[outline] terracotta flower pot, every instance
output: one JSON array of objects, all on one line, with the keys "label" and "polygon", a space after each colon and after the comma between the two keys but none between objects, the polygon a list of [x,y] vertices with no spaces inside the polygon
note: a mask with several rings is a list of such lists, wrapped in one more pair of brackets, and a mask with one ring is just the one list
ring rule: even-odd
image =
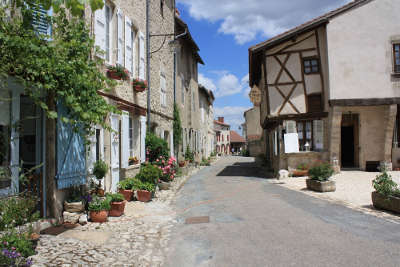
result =
[{"label": "terracotta flower pot", "polygon": [[119,217],[124,214],[125,204],[126,206],[126,199],[125,201],[119,202],[112,202],[111,205],[111,209],[109,213],[109,216],[115,217]]},{"label": "terracotta flower pot", "polygon": [[90,217],[92,222],[102,223],[107,221],[108,213],[108,211],[104,210],[102,211],[90,211]]},{"label": "terracotta flower pot", "polygon": [[179,161],[179,167],[182,167],[180,168],[185,167],[186,163],[185,161],[181,161],[180,163]]},{"label": "terracotta flower pot", "polygon": [[119,189],[119,193],[121,193],[124,197],[126,201],[131,201],[133,195],[133,191],[131,190],[129,190]]},{"label": "terracotta flower pot", "polygon": [[105,193],[104,189],[97,189],[96,194],[101,197],[104,197]]},{"label": "terracotta flower pot", "polygon": [[308,170],[294,170],[293,172],[293,176],[298,177],[303,177],[308,176]]},{"label": "terracotta flower pot", "polygon": [[135,86],[134,87],[135,91],[140,92],[142,92],[146,90],[146,88],[139,85]]},{"label": "terracotta flower pot", "polygon": [[169,190],[171,185],[170,182],[166,182],[162,181],[158,183],[158,186],[160,190]]},{"label": "terracotta flower pot", "polygon": [[137,194],[138,201],[143,202],[149,202],[151,200],[152,196],[152,192],[145,190],[139,190],[138,189]]},{"label": "terracotta flower pot", "polygon": [[107,73],[108,78],[118,80],[122,80],[122,77],[114,71],[110,70],[108,70]]}]

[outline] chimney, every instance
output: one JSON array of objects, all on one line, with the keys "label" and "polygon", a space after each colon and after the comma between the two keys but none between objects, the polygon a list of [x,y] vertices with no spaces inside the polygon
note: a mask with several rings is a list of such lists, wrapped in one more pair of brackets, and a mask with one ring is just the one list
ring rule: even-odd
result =
[{"label": "chimney", "polygon": [[224,123],[224,117],[218,117],[218,121],[222,123]]}]

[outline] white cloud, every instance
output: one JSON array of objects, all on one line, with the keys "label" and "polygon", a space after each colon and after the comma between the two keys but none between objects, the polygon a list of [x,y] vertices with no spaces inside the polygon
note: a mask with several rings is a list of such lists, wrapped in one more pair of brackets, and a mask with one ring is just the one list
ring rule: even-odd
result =
[{"label": "white cloud", "polygon": [[191,16],[199,20],[205,20],[219,23],[219,32],[226,34],[233,35],[237,43],[242,44],[253,40],[259,35],[266,38],[273,36],[337,7],[338,7],[352,0],[302,0],[300,1],[286,0],[194,0],[178,0],[178,2],[187,6]]},{"label": "white cloud", "polygon": [[244,119],[243,115],[246,110],[250,109],[250,107],[229,106],[226,106],[222,107],[214,107],[214,113],[216,117],[224,117],[227,124],[231,125],[231,129],[238,130],[239,126],[243,123],[244,123]]},{"label": "white cloud", "polygon": [[207,89],[211,89],[216,97],[221,97],[228,96],[240,93],[248,88],[248,84],[249,76],[248,74],[241,79],[227,71],[209,71],[217,76],[215,80],[205,76],[204,74],[200,73],[198,79],[199,83],[206,87]]}]

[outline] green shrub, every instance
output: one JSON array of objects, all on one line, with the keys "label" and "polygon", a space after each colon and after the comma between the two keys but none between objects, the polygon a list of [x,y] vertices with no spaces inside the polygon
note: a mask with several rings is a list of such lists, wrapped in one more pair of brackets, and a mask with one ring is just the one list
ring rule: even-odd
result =
[{"label": "green shrub", "polygon": [[145,141],[146,145],[146,148],[147,160],[151,163],[155,161],[161,157],[168,158],[169,154],[169,149],[168,144],[164,139],[160,138],[159,137],[152,133],[147,133]]},{"label": "green shrub", "polygon": [[107,173],[108,171],[108,166],[104,161],[100,160],[98,161],[96,161],[93,168],[93,175],[99,180],[103,179]]},{"label": "green shrub", "polygon": [[133,188],[134,182],[133,178],[128,178],[124,180],[123,180],[118,183],[118,188],[124,190],[131,190]]},{"label": "green shrub", "polygon": [[[27,257],[31,256],[35,254],[35,252],[32,241],[27,237],[29,237],[29,233],[18,233],[14,231],[11,231],[6,233],[0,237],[0,246],[1,250],[8,249],[6,250],[12,251],[16,251],[16,252],[21,254],[22,257]],[[11,249],[14,248],[16,249]]]},{"label": "green shrub", "polygon": [[37,203],[37,199],[33,197],[29,196],[15,196],[0,200],[0,231],[18,226],[23,225],[27,223],[37,221],[39,218],[39,213],[36,209]]},{"label": "green shrub", "polygon": [[185,160],[190,160],[188,161],[193,162],[194,160],[194,153],[191,151],[189,146],[187,146],[185,154]]},{"label": "green shrub", "polygon": [[107,193],[106,196],[109,199],[111,203],[116,202],[121,202],[125,200],[124,196],[120,193],[116,193],[112,194]]},{"label": "green shrub", "polygon": [[110,204],[111,200],[108,196],[104,199],[100,198],[96,196],[92,200],[89,204],[88,209],[90,211],[95,211],[97,212],[111,209],[111,205]]},{"label": "green shrub", "polygon": [[399,197],[400,195],[400,190],[396,182],[393,181],[391,175],[385,171],[378,175],[372,182],[373,186],[377,193],[378,193],[386,197],[392,196],[396,196]]},{"label": "green shrub", "polygon": [[155,184],[150,182],[145,182],[138,179],[135,179],[135,184],[134,186],[135,190],[145,190],[150,192],[154,192],[155,190]]},{"label": "green shrub", "polygon": [[307,164],[303,163],[301,163],[295,168],[298,170],[307,170],[308,168]]},{"label": "green shrub", "polygon": [[158,167],[151,164],[146,164],[142,166],[139,172],[135,177],[136,178],[143,182],[146,182],[154,184],[158,183],[158,181],[162,175],[162,171]]},{"label": "green shrub", "polygon": [[311,179],[319,181],[326,181],[333,175],[334,171],[330,164],[328,163],[324,163],[317,166],[310,168],[308,172]]}]

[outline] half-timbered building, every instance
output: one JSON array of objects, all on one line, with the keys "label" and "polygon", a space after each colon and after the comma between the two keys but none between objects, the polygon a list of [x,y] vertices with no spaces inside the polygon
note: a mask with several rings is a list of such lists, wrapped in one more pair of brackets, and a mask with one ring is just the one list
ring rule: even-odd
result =
[{"label": "half-timbered building", "polygon": [[266,41],[249,48],[250,77],[251,95],[261,94],[260,115],[260,123],[263,128],[267,143],[267,154],[274,169],[296,168],[299,163],[311,164],[318,160],[330,161],[337,167],[345,167],[376,170],[378,165],[384,163],[390,168],[393,155],[393,165],[400,161],[396,158],[398,141],[396,120],[397,106],[400,102],[400,68],[400,28],[398,27],[400,2],[396,0],[357,0]]}]

